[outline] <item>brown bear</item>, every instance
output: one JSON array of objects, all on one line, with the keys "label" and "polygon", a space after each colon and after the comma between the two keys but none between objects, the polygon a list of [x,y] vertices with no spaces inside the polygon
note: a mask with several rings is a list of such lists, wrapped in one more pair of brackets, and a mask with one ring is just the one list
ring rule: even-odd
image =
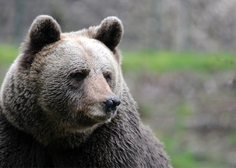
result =
[{"label": "brown bear", "polygon": [[0,167],[105,167],[118,167],[122,168],[147,167],[170,168],[169,160],[163,149],[163,145],[155,138],[149,129],[142,124],[135,103],[130,94],[122,75],[121,62],[122,57],[117,47],[121,40],[123,33],[123,27],[121,21],[116,17],[109,17],[103,20],[99,26],[68,33],[62,33],[59,25],[52,17],[45,15],[36,17],[29,30],[25,41],[21,47],[21,51],[7,73],[0,90]]}]

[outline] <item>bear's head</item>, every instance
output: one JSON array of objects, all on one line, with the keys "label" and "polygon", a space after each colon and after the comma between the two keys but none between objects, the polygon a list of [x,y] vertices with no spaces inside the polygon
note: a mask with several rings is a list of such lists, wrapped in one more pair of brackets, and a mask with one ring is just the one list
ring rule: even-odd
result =
[{"label": "bear's head", "polygon": [[52,143],[58,139],[66,139],[73,145],[72,138],[83,141],[93,130],[101,125],[111,121],[116,115],[120,102],[123,83],[123,79],[120,66],[121,62],[121,56],[116,47],[120,43],[123,33],[123,27],[121,21],[115,17],[109,17],[103,20],[99,26],[70,33],[62,33],[59,25],[51,16],[42,15],[37,17],[30,27],[27,37],[21,48],[21,53],[13,63],[5,78],[1,88],[0,96],[0,101],[3,112],[7,119],[15,126],[21,130],[32,135],[39,141],[45,145]]}]

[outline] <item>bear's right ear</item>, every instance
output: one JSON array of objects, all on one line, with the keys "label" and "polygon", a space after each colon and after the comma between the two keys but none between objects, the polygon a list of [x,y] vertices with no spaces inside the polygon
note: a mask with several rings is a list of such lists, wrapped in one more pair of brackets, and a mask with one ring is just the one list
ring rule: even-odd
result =
[{"label": "bear's right ear", "polygon": [[32,24],[28,32],[27,37],[25,41],[22,46],[23,53],[25,58],[22,58],[25,60],[22,60],[25,67],[26,66],[30,66],[34,59],[34,54],[40,51],[43,47],[47,45],[55,42],[60,40],[61,33],[61,29],[59,25],[51,16],[45,15],[41,15],[37,17],[36,18]]},{"label": "bear's right ear", "polygon": [[123,25],[121,21],[116,17],[112,16],[104,19],[99,26],[95,27],[92,35],[92,38],[96,39],[102,42],[103,43],[112,51],[115,49],[120,42],[122,38],[124,30],[123,29]]}]

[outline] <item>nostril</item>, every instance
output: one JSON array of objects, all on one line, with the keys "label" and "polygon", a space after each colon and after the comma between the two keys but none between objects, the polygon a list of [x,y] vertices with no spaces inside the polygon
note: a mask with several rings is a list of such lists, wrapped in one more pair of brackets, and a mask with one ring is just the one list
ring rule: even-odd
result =
[{"label": "nostril", "polygon": [[107,109],[111,108],[113,105],[113,101],[111,99],[105,102],[104,103]]},{"label": "nostril", "polygon": [[114,98],[113,100],[112,98],[114,106],[119,106],[121,102],[119,98]]}]

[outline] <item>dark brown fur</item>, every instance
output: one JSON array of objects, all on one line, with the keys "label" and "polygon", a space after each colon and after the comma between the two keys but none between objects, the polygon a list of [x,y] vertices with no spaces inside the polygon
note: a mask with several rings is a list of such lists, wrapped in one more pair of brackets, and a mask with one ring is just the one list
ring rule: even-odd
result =
[{"label": "dark brown fur", "polygon": [[[162,145],[154,136],[148,128],[144,126],[140,120],[135,104],[123,79],[120,67],[121,56],[116,47],[119,43],[123,34],[123,27],[121,21],[115,17],[106,18],[99,26],[76,32],[62,34],[59,26],[54,19],[48,16],[39,16],[31,26],[25,42],[22,46],[22,52],[11,67],[4,80],[0,94],[0,167],[7,167],[128,167],[146,167],[171,168],[168,157],[164,151]],[[119,97],[121,102],[114,114],[105,112],[103,105],[104,102],[115,96]]]},{"label": "dark brown fur", "polygon": [[32,25],[29,30],[29,33],[26,38],[26,41],[22,47],[24,55],[24,59],[21,60],[21,66],[25,68],[29,68],[35,58],[31,56],[39,52],[43,47],[47,45],[60,40],[60,37],[61,31],[60,27],[56,21],[51,19],[50,17],[42,17],[37,19],[36,19]]}]

